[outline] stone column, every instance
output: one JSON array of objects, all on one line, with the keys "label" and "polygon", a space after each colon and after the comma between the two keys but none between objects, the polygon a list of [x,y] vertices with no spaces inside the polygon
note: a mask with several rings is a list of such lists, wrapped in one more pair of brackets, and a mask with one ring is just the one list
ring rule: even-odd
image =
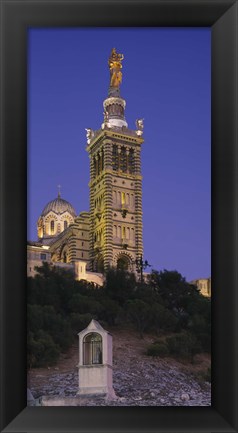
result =
[{"label": "stone column", "polygon": [[94,216],[93,218],[94,212],[94,188],[93,181],[96,175],[96,167],[94,167],[94,161],[93,157],[92,152],[89,153],[90,163],[90,185],[89,183],[90,191],[90,221],[89,228],[90,226],[89,245],[89,269],[93,271],[93,262],[92,264],[94,257]]},{"label": "stone column", "polygon": [[135,151],[135,172],[136,176],[135,183],[135,209],[136,213],[135,218],[135,223],[136,228],[135,235],[136,250],[137,258],[144,254],[143,253],[142,226],[143,228],[142,217],[142,187],[141,164],[141,157],[140,153],[142,149],[138,148]]},{"label": "stone column", "polygon": [[112,166],[112,145],[111,141],[107,140],[104,143],[104,167],[105,171],[104,180],[104,207],[105,205],[104,212],[104,246],[103,250],[104,262],[104,267],[105,269],[112,265],[113,257],[113,216],[112,218],[113,210],[112,181],[112,172],[111,174]]}]

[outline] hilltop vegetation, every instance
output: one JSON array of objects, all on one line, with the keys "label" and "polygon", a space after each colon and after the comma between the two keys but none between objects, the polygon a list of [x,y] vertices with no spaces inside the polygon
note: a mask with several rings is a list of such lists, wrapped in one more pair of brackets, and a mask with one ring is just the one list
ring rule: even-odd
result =
[{"label": "hilltop vegetation", "polygon": [[28,368],[53,365],[58,359],[61,352],[66,352],[72,344],[78,333],[87,326],[92,318],[98,320],[104,328],[111,327],[118,329],[129,327],[136,330],[141,338],[148,332],[155,335],[155,343],[149,346],[147,354],[151,356],[168,356],[181,357],[192,360],[195,354],[201,352],[210,352],[211,340],[211,309],[210,300],[202,296],[195,287],[190,285],[177,271],[152,271],[148,281],[143,283],[136,281],[134,274],[119,270],[111,269],[107,272],[104,287],[96,288],[91,284],[85,281],[75,281],[73,274],[61,268],[51,267],[45,262],[34,278],[28,277]]}]

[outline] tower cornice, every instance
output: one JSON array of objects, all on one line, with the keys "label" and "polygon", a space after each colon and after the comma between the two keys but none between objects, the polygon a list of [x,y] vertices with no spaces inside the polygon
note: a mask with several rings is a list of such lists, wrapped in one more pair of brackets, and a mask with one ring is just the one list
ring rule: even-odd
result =
[{"label": "tower cornice", "polygon": [[128,129],[124,131],[122,130],[113,130],[109,128],[108,129],[104,128],[106,129],[102,129],[95,131],[95,134],[90,143],[86,148],[86,150],[90,153],[91,150],[97,145],[100,140],[109,138],[115,138],[123,141],[127,141],[128,143],[132,143],[140,145],[144,142],[144,139],[136,134],[136,131]]},{"label": "tower cornice", "polygon": [[127,179],[132,181],[141,180],[143,179],[143,176],[140,174],[129,174],[121,172],[115,174],[115,171],[111,169],[107,169],[103,171],[100,176],[93,180],[89,181],[88,186],[91,187],[92,187],[100,183],[103,179],[106,174],[109,174],[113,176],[114,177],[121,179]]}]

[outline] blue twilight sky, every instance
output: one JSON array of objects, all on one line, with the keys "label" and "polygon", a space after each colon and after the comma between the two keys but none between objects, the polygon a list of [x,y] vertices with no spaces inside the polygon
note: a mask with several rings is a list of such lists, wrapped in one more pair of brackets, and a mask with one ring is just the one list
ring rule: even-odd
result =
[{"label": "blue twilight sky", "polygon": [[89,209],[89,159],[86,150],[86,139],[85,128],[99,129],[103,120],[103,101],[107,96],[109,81],[108,58],[112,48],[116,46],[117,52],[124,54],[121,95],[126,101],[126,118],[129,128],[134,129],[136,118],[144,118],[144,141],[142,153],[143,193],[143,226],[144,256],[155,269],[177,270],[188,279],[210,276],[211,248],[210,243],[211,229],[210,225],[211,199],[210,193],[211,161],[211,134],[210,130],[211,108],[210,94],[211,85],[210,42],[211,34],[209,28],[80,28],[34,29],[28,31],[28,240],[37,240],[36,223],[46,203],[57,197],[57,184],[61,185],[62,197],[70,202],[78,213]]}]

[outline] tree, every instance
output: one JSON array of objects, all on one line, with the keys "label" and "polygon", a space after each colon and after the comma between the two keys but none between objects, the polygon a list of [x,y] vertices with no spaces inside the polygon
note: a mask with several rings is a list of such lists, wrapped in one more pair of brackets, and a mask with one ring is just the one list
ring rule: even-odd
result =
[{"label": "tree", "polygon": [[103,308],[101,317],[102,317],[104,321],[106,321],[108,325],[113,326],[119,323],[120,321],[120,317],[123,316],[123,309],[119,306],[117,302],[109,298],[103,298],[101,302],[102,304],[102,308]]},{"label": "tree", "polygon": [[123,306],[126,301],[132,297],[135,290],[136,284],[136,280],[135,275],[124,270],[110,268],[106,275],[106,280],[104,286],[104,291],[107,297],[109,297],[119,303],[120,306]]},{"label": "tree", "polygon": [[180,319],[182,326],[186,326],[188,315],[187,308],[191,301],[200,296],[198,291],[195,287],[188,283],[184,277],[180,273],[176,271],[170,271],[166,270],[158,272],[153,270],[150,279],[150,283],[158,293],[163,301],[164,305],[174,312]]},{"label": "tree", "polygon": [[166,341],[170,354],[176,356],[183,358],[189,358],[192,362],[195,354],[201,351],[201,348],[197,339],[194,335],[188,332],[183,332],[181,333],[167,338]]},{"label": "tree", "polygon": [[84,295],[79,294],[81,293],[75,293],[69,303],[69,311],[83,314],[90,313],[96,317],[100,312],[102,309],[100,302],[99,302],[94,299]]},{"label": "tree", "polygon": [[143,301],[139,299],[134,299],[136,300],[131,300],[127,301],[126,306],[127,315],[135,325],[138,332],[139,332],[140,338],[143,338],[143,333],[150,320],[150,306],[146,303]]},{"label": "tree", "polygon": [[60,349],[58,345],[54,342],[51,336],[45,332],[41,330],[39,330],[37,337],[31,332],[28,333],[27,344],[27,360],[28,368],[38,367],[42,367],[46,365],[54,365],[58,358],[60,353]]},{"label": "tree", "polygon": [[200,314],[195,314],[191,316],[188,326],[190,332],[194,334],[199,342],[201,346],[204,351],[210,353],[211,351],[211,325],[210,321],[207,320],[205,316],[203,316]]},{"label": "tree", "polygon": [[162,305],[161,305],[157,303],[153,303],[151,306],[150,313],[150,329],[156,332],[157,333],[162,330],[165,331],[175,331],[178,321],[178,320],[174,314],[169,310]]},{"label": "tree", "polygon": [[54,310],[54,307],[48,305],[44,306],[36,305],[28,305],[27,313],[28,319],[27,326],[28,324],[28,329],[33,335],[35,340],[39,340],[39,332],[43,331],[48,334],[61,350],[65,351],[72,343],[72,332],[70,327],[70,323]]},{"label": "tree", "polygon": [[73,313],[70,314],[70,318],[69,318],[72,331],[75,336],[77,336],[77,334],[88,326],[91,321],[93,317],[92,314],[89,313],[81,314],[73,312]]}]

